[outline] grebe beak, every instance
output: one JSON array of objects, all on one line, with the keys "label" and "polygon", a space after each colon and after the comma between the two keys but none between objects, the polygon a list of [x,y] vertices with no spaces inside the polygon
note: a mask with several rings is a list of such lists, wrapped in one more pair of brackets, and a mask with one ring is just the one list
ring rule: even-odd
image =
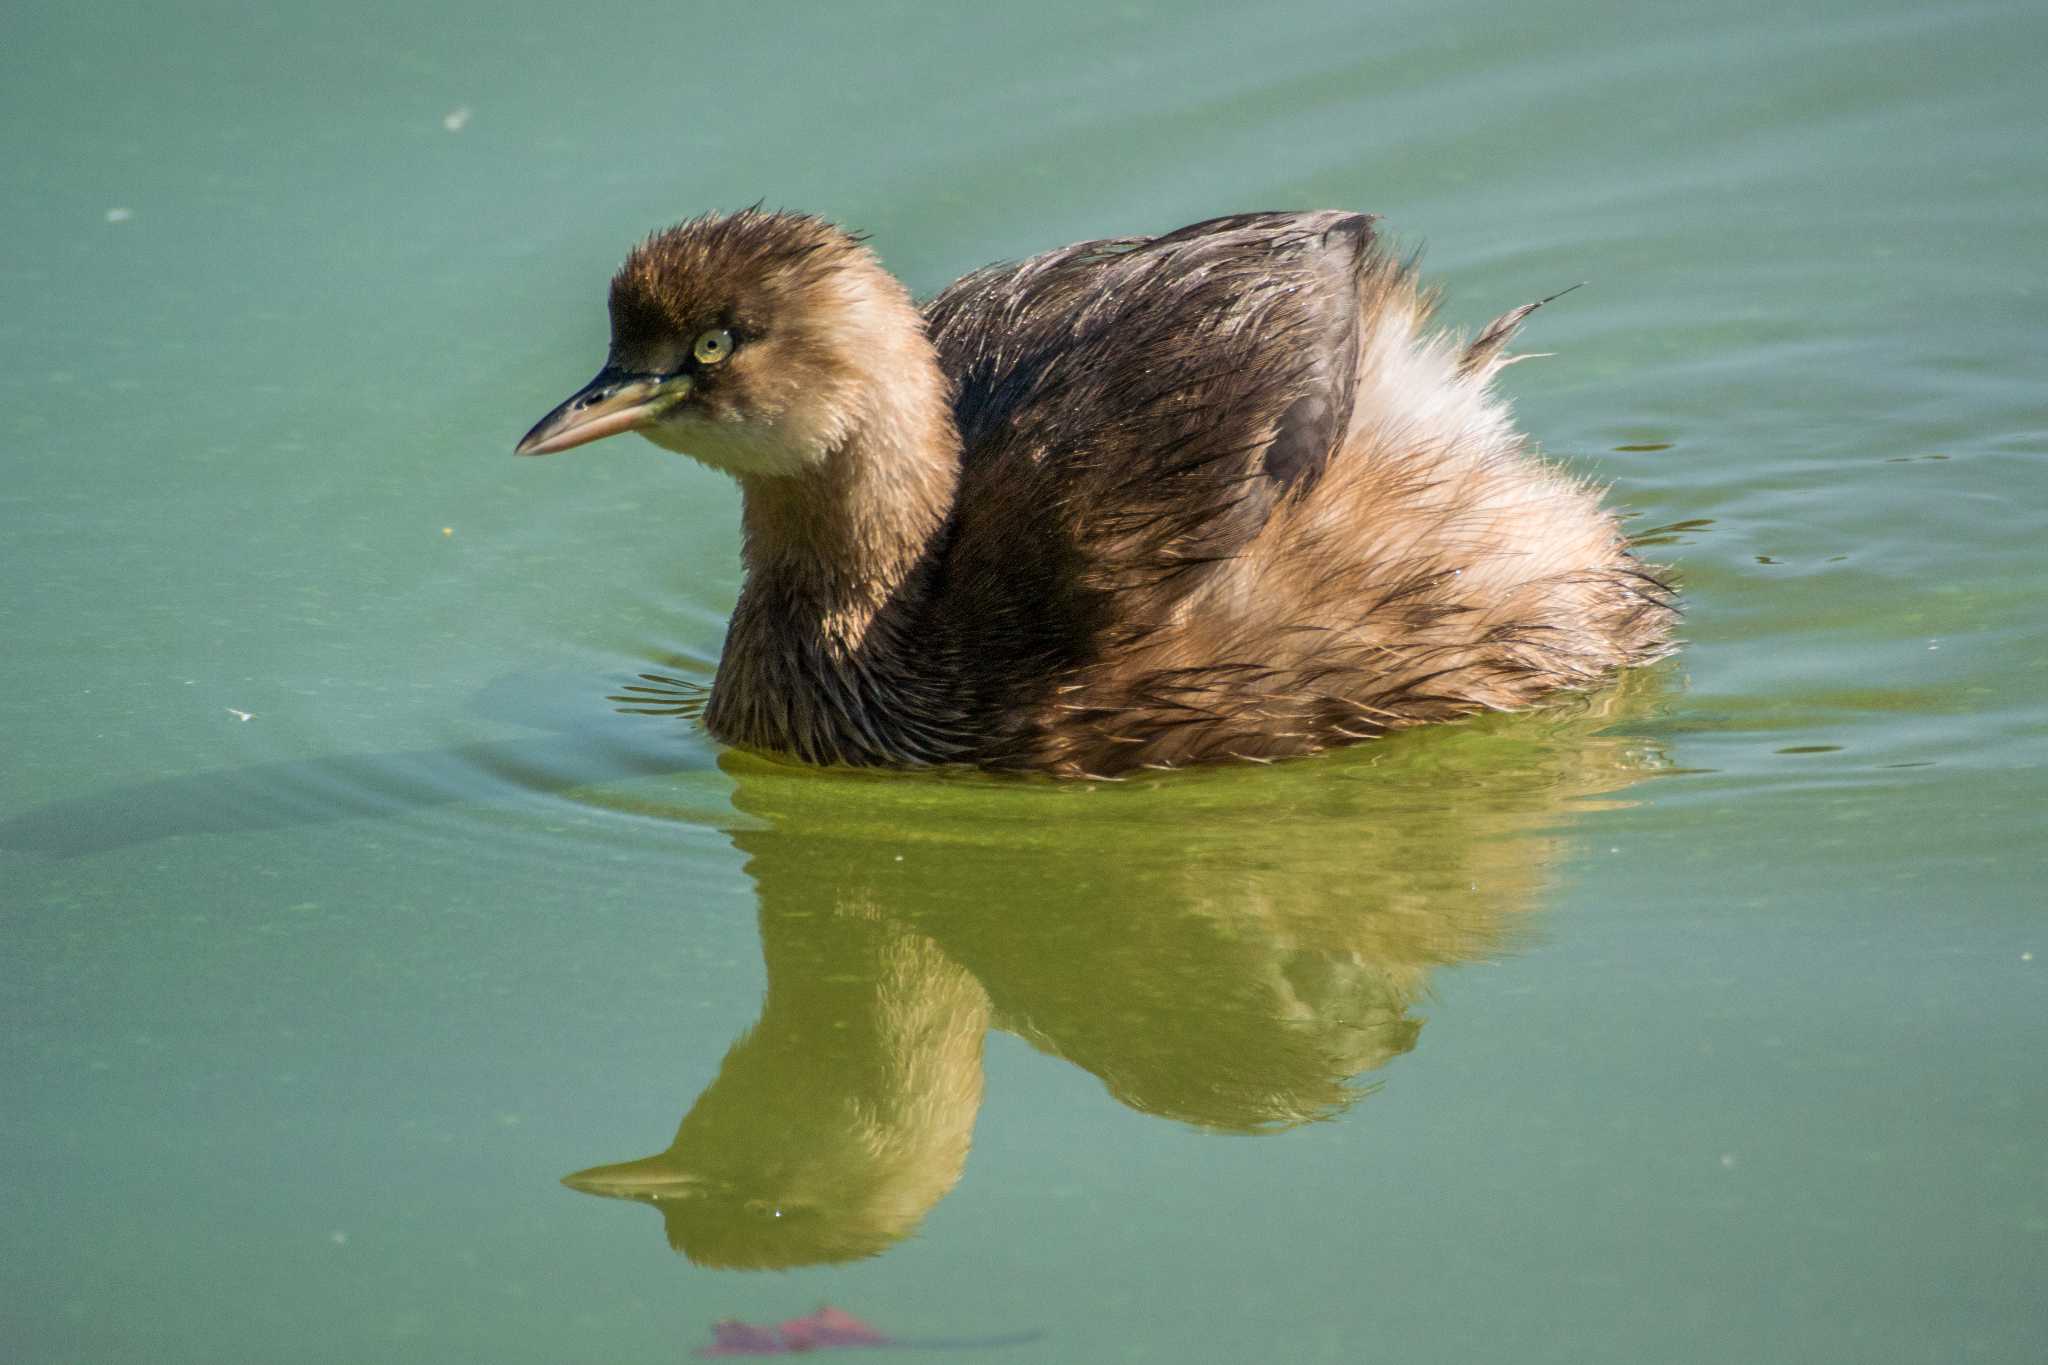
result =
[{"label": "grebe beak", "polygon": [[515,447],[516,455],[547,455],[620,433],[645,427],[689,394],[693,381],[690,375],[666,376],[633,373],[608,365],[581,389],[540,420]]}]

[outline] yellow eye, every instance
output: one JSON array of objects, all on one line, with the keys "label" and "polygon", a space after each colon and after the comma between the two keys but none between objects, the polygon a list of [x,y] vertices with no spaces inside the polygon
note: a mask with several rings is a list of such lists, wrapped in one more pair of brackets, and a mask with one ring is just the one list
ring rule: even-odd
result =
[{"label": "yellow eye", "polygon": [[694,341],[692,351],[695,358],[700,364],[715,365],[725,360],[734,348],[734,339],[728,329],[716,328],[701,332]]}]

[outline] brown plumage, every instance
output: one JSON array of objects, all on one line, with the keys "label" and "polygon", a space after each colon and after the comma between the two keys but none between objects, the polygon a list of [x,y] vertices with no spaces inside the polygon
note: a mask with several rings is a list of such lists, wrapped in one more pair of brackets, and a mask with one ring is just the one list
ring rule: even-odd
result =
[{"label": "brown plumage", "polygon": [[613,343],[605,370],[527,434],[521,453],[546,453],[628,429],[731,473],[741,482],[746,575],[704,720],[719,739],[829,764],[957,764],[1094,776],[1221,759],[1277,759],[1481,710],[1522,708],[1666,653],[1675,612],[1669,584],[1633,558],[1595,491],[1533,455],[1489,386],[1529,305],[1496,321],[1471,342],[1427,331],[1435,297],[1379,245],[1370,218],[1338,212],[1245,214],[1157,236],[1088,242],[967,275],[920,309],[858,239],[812,216],[752,211],[684,223],[637,246],[611,284]]}]

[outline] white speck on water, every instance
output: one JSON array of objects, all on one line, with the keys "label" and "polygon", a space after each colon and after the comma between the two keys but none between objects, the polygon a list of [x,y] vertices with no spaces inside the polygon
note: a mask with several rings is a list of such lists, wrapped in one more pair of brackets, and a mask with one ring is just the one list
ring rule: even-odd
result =
[{"label": "white speck on water", "polygon": [[467,106],[459,106],[444,115],[442,122],[444,129],[451,133],[458,133],[466,127],[472,116],[472,110]]},{"label": "white speck on water", "polygon": [[2030,951],[2023,951],[2020,956],[2021,962],[2031,962],[2033,959],[2033,953]]},{"label": "white speck on water", "polygon": [[105,221],[111,224],[125,223],[133,218],[133,211],[126,207],[115,207],[107,210],[105,214]]},{"label": "white speck on water", "polygon": [[348,1235],[344,1230],[336,1229],[330,1233],[329,1238],[331,1243],[337,1246],[345,1246],[348,1241]]},{"label": "white speck on water", "polygon": [[1734,1169],[1738,1163],[1736,1155],[1732,1153],[1722,1153],[1719,1158],[1719,1164],[1725,1169]]},{"label": "white speck on water", "polygon": [[234,716],[240,721],[245,723],[254,718],[252,713],[232,707],[226,707],[225,710],[230,714]]}]

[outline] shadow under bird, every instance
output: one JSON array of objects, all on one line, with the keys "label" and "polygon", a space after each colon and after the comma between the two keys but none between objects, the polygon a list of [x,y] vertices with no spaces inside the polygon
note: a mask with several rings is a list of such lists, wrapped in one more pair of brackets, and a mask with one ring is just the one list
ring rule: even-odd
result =
[{"label": "shadow under bird", "polygon": [[920,307],[858,237],[811,215],[750,210],[698,218],[652,236],[633,250],[610,284],[611,347],[604,369],[521,440],[519,454],[548,454],[628,430],[729,473],[741,484],[745,576],[703,722],[719,740],[824,764],[975,766],[1091,777],[1225,759],[1275,760],[1483,710],[1521,709],[1668,653],[1676,608],[1668,581],[1635,559],[1596,490],[1535,455],[1490,386],[1531,303],[1467,338],[1430,329],[1435,296],[1379,242],[1371,217],[1341,212],[1253,213],[1205,221],[1164,235],[1088,241],[965,276]]}]

